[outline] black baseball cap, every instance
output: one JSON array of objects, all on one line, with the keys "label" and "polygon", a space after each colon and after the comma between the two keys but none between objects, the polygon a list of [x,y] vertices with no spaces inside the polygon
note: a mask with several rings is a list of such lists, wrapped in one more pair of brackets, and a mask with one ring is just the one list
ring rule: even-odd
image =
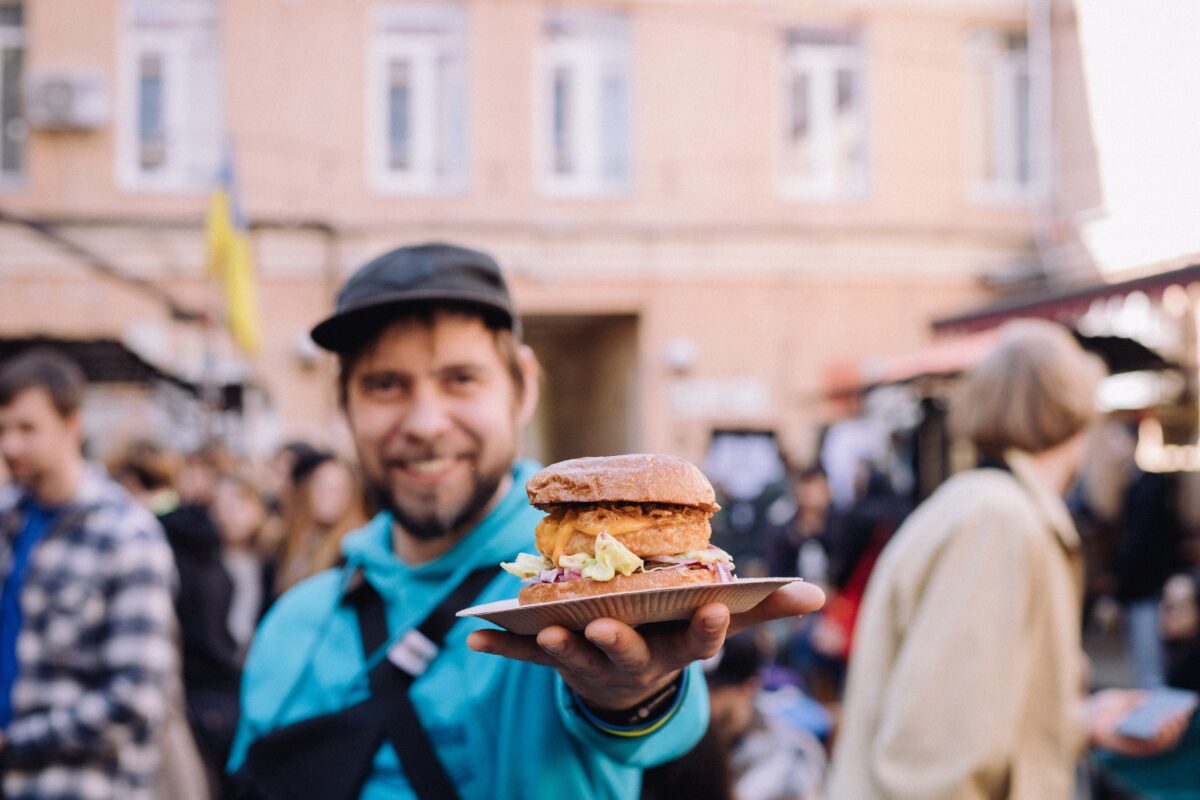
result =
[{"label": "black baseball cap", "polygon": [[420,305],[468,309],[479,312],[490,327],[515,329],[517,320],[507,287],[497,262],[487,253],[451,244],[428,243],[398,248],[379,256],[357,270],[343,285],[337,295],[335,313],[314,327],[310,335],[315,343],[329,351],[342,352],[353,350],[374,334],[380,326],[405,308]]}]

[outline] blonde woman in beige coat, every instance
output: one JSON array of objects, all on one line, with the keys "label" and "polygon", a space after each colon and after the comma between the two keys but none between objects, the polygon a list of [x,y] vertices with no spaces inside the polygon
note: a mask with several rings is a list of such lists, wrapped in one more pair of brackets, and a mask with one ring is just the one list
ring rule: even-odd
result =
[{"label": "blonde woman in beige coat", "polygon": [[956,800],[960,799],[1067,800],[1073,796],[1075,766],[1089,739],[1129,753],[1171,743],[1145,745],[1117,738],[1111,731],[1116,719],[1139,698],[1135,693],[1106,693],[1092,705],[1090,726],[1084,700],[1086,669],[1080,638],[1083,579],[1079,537],[1061,498],[1081,463],[1085,431],[1093,417],[1095,388],[1104,371],[1098,360],[1082,351],[1065,329],[1047,322],[1023,321],[1007,326],[995,351],[967,377],[952,413],[952,425],[974,443],[982,458],[981,467],[953,477],[909,517],[885,550],[869,583],[857,627],[830,790],[831,800]]}]

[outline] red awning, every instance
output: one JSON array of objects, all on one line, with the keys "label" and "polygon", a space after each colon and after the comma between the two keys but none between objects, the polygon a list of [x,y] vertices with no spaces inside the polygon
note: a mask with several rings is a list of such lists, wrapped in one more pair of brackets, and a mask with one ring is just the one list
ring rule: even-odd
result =
[{"label": "red awning", "polygon": [[999,333],[998,328],[960,336],[948,337],[917,350],[889,357],[873,357],[853,362],[844,362],[830,365],[826,370],[826,385],[829,396],[852,394],[874,386],[904,382],[927,376],[955,375],[978,363],[991,349]]}]

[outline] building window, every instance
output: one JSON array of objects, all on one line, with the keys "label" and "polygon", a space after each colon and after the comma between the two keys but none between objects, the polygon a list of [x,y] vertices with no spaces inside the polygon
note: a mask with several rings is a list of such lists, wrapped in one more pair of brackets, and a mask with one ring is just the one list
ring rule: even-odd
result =
[{"label": "building window", "polygon": [[23,171],[25,138],[27,129],[23,113],[22,94],[22,75],[25,55],[23,6],[18,3],[0,3],[0,185],[17,182],[21,179]]},{"label": "building window", "polygon": [[1031,147],[1032,142],[1029,69],[1027,41],[1025,35],[990,30],[978,32],[971,37],[969,45],[969,73],[968,120],[972,169],[971,184],[975,199],[983,202],[1020,203],[1030,200],[1034,181]]},{"label": "building window", "polygon": [[782,190],[786,197],[802,200],[832,200],[861,197],[867,192],[867,125],[863,50],[855,32],[806,30],[791,31],[787,36],[784,62]]},{"label": "building window", "polygon": [[537,157],[542,188],[552,194],[601,195],[628,192],[631,182],[631,51],[629,23],[625,13],[584,9],[555,9],[547,16],[537,85],[539,145]]},{"label": "building window", "polygon": [[465,13],[460,7],[448,5],[400,4],[377,7],[374,11],[368,60],[367,139],[368,181],[377,191],[407,193],[443,193],[460,191],[466,188],[468,169],[467,124],[466,31]]},{"label": "building window", "polygon": [[201,191],[213,186],[220,165],[223,129],[219,43],[215,0],[126,0],[120,82],[121,98],[118,138],[118,174],[123,187],[134,190]]}]

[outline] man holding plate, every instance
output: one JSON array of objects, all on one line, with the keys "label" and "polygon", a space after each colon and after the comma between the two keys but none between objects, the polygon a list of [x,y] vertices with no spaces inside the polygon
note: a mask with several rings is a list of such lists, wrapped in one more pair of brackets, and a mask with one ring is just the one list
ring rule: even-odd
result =
[{"label": "man holding plate", "polygon": [[340,357],[339,393],[369,491],[382,512],[343,542],[344,565],[313,577],[288,592],[264,619],[249,653],[244,677],[242,719],[230,764],[246,797],[535,798],[549,787],[573,797],[635,797],[643,768],[683,755],[699,739],[707,723],[707,695],[696,661],[716,654],[728,634],[766,620],[812,612],[824,602],[820,590],[805,584],[789,584],[746,613],[735,615],[718,602],[699,607],[688,622],[644,633],[611,618],[594,619],[579,633],[554,624],[529,637],[487,628],[481,620],[454,618],[459,608],[515,597],[521,582],[496,568],[527,548],[542,514],[528,504],[523,487],[537,467],[516,459],[520,428],[532,417],[538,395],[536,358],[519,339],[519,323],[497,263],[485,253],[451,245],[431,244],[392,250],[359,269],[339,291],[335,313],[312,330],[313,340]]}]

